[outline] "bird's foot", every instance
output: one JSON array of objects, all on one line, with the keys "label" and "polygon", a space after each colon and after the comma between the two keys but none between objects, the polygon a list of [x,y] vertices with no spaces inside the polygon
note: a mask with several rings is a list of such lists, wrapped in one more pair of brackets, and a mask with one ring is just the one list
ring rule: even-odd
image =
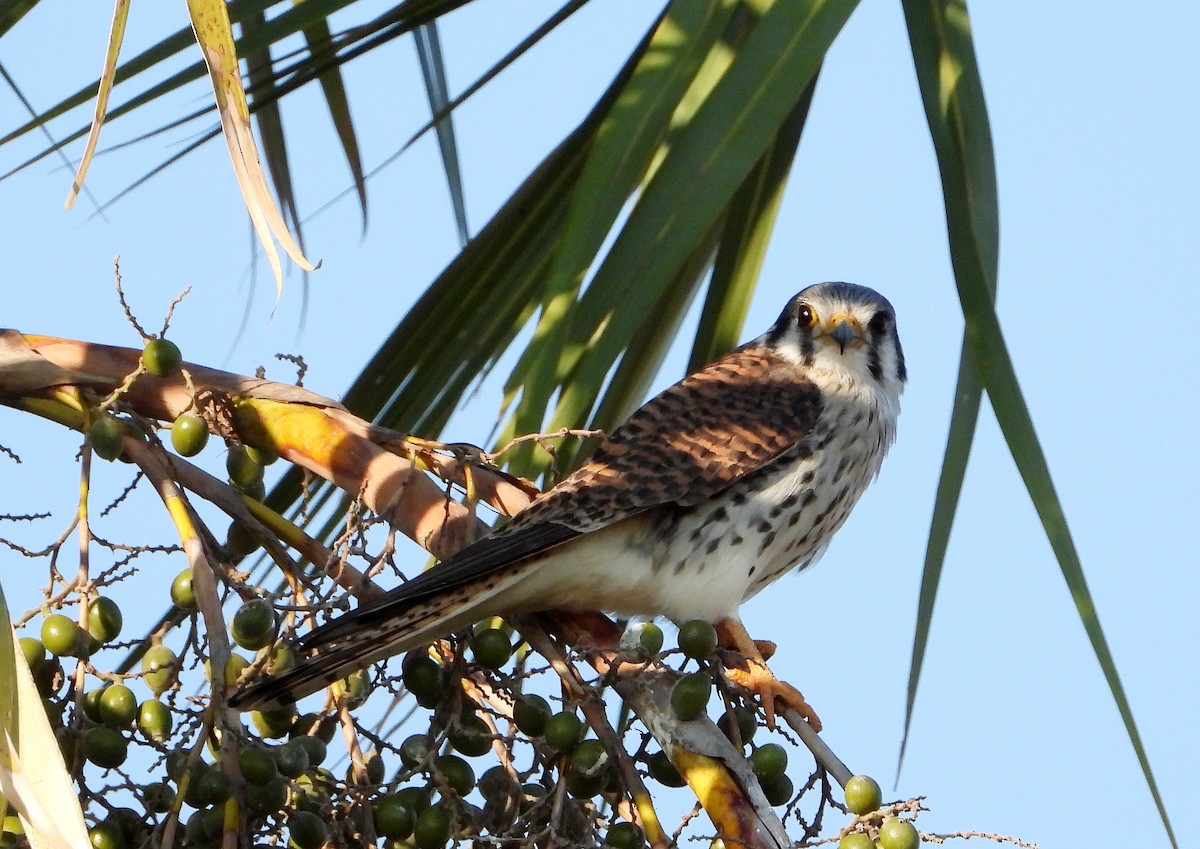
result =
[{"label": "bird's foot", "polygon": [[727,618],[717,621],[716,626],[722,643],[735,651],[744,658],[746,668],[726,667],[725,674],[735,684],[757,695],[763,707],[768,728],[774,731],[777,702],[777,698],[784,709],[795,710],[815,731],[821,731],[822,725],[818,715],[795,687],[776,678],[764,661],[774,653],[775,645],[764,640],[762,645],[751,639],[739,621]]},{"label": "bird's foot", "polygon": [[767,726],[772,732],[775,728],[775,717],[777,710],[777,699],[782,703],[781,710],[795,710],[815,731],[820,731],[822,727],[819,717],[797,689],[792,685],[776,678],[772,672],[760,661],[748,659],[747,669],[727,668],[726,675],[733,683],[756,694],[763,707]]}]

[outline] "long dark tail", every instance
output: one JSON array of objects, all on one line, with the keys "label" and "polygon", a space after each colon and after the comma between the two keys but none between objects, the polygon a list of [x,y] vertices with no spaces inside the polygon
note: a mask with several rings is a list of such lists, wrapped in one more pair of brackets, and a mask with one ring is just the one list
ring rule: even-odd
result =
[{"label": "long dark tail", "polygon": [[241,710],[264,709],[290,704],[380,660],[425,645],[473,621],[473,616],[462,622],[462,616],[450,615],[443,605],[426,603],[404,610],[393,610],[389,616],[381,617],[379,609],[362,608],[349,612],[306,635],[298,647],[301,657],[295,666],[279,675],[267,677],[235,693],[229,700],[230,705]]},{"label": "long dark tail", "polygon": [[265,678],[235,693],[229,700],[230,706],[243,710],[262,709],[287,705],[321,689],[357,670],[396,654],[423,646],[488,616],[509,612],[504,601],[514,586],[488,577],[456,587],[454,592],[440,592],[413,597],[408,583],[397,588],[380,599],[349,612],[310,632],[299,642],[297,666],[281,674]]},{"label": "long dark tail", "polygon": [[370,664],[365,651],[373,647],[350,643],[301,660],[298,665],[281,674],[265,678],[235,693],[228,701],[231,706],[241,710],[265,710],[288,705]]}]

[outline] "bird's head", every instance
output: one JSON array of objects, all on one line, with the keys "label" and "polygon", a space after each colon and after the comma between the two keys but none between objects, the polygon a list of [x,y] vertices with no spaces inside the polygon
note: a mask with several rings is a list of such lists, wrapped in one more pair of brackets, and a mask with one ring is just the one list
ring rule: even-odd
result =
[{"label": "bird's head", "polygon": [[870,288],[844,282],[830,282],[810,286],[794,297],[764,338],[765,343],[783,357],[804,367],[814,381],[820,384],[831,382],[869,387],[884,394],[889,400],[897,401],[906,380],[905,362],[896,327],[895,312],[888,300]]}]

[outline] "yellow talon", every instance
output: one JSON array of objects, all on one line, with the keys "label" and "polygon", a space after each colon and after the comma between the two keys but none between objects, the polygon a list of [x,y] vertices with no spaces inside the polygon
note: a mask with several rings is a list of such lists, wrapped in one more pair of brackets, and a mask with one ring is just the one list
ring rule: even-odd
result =
[{"label": "yellow talon", "polygon": [[732,618],[724,618],[715,623],[722,644],[734,650],[745,658],[746,668],[726,668],[726,676],[739,686],[756,694],[763,707],[767,726],[771,730],[775,730],[776,699],[782,700],[784,707],[797,711],[814,730],[819,731],[823,728],[819,718],[797,688],[777,679],[766,664],[764,656],[772,656],[775,648],[773,643],[763,641],[761,645],[752,640],[740,621]]}]

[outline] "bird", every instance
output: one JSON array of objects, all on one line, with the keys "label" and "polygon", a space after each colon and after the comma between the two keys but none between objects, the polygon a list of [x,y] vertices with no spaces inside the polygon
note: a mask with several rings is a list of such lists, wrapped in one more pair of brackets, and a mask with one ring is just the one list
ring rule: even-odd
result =
[{"label": "bird", "polygon": [[768,724],[773,727],[776,697],[799,710],[819,729],[819,721],[795,688],[774,679],[738,617],[739,606],[791,570],[807,568],[819,558],[879,469],[894,438],[907,372],[891,303],[871,288],[841,281],[811,285],[794,296],[768,331],[657,394],[607,435],[586,463],[539,496],[497,530],[379,597],[312,630],[299,641],[297,666],[236,690],[229,704],[244,710],[285,705],[388,656],[425,646],[485,618],[549,610],[600,611],[626,616],[663,616],[677,623],[699,618],[714,623],[725,644],[749,659],[737,682],[759,693]]}]

